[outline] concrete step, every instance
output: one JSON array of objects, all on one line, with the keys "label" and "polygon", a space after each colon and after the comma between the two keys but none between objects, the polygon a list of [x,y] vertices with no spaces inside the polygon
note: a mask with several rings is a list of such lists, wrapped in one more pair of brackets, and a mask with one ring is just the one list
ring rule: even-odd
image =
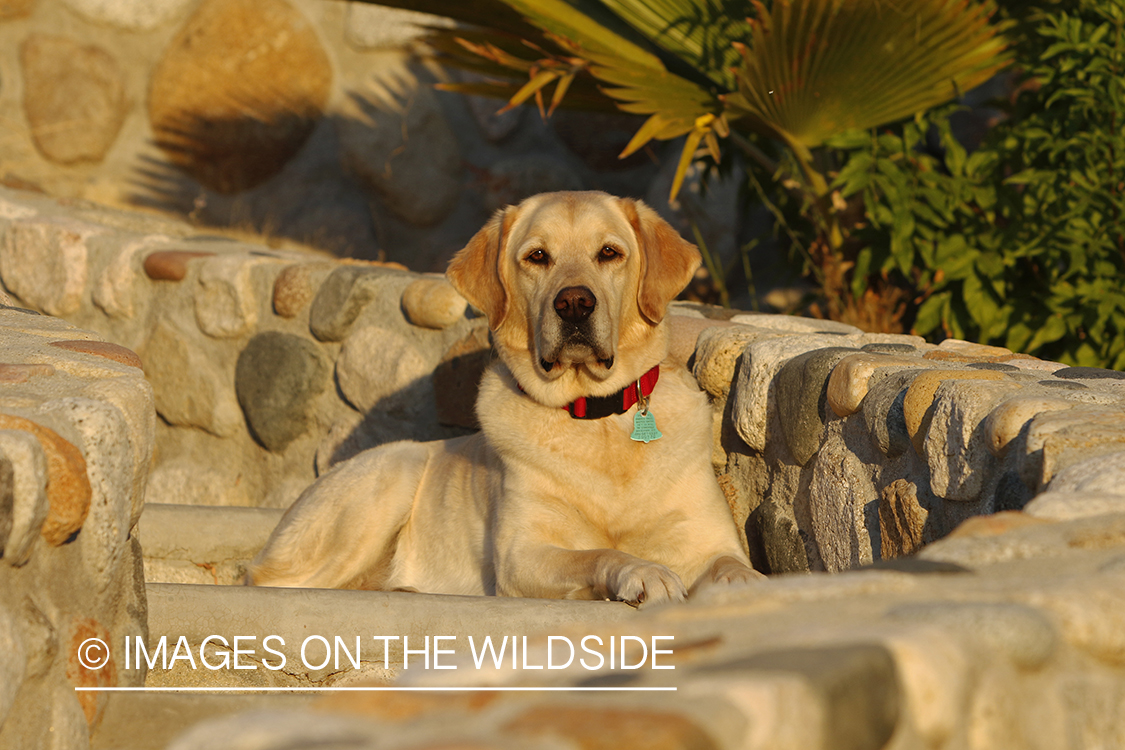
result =
[{"label": "concrete step", "polygon": [[[469,658],[472,646],[480,651],[486,635],[495,640],[539,633],[576,633],[624,622],[636,617],[636,610],[622,603],[440,595],[390,592],[242,587],[184,584],[148,584],[149,639],[140,657],[156,665],[148,670],[146,686],[321,686],[360,682],[388,684],[407,671],[422,672],[429,664],[434,670],[445,669],[457,659]],[[339,656],[320,667],[329,646]],[[138,653],[135,641],[130,643],[129,663],[135,663]],[[234,663],[235,637],[240,637],[237,669]],[[164,637],[164,657],[155,651]]]},{"label": "concrete step", "polygon": [[246,565],[263,546],[284,512],[280,509],[222,506],[199,506],[147,503],[139,522],[137,534],[143,548],[146,583],[239,584],[246,572]]},{"label": "concrete step", "polygon": [[[485,637],[513,639],[525,664],[542,658],[540,644],[534,640],[530,658],[522,652],[525,634],[571,633],[575,642],[583,635],[630,622],[638,613],[622,603],[451,596],[389,592],[264,588],[199,584],[151,583],[147,585],[149,636],[141,651],[134,640],[111,645],[117,663],[146,661],[148,692],[110,693],[106,701],[102,720],[92,740],[92,750],[156,750],[201,721],[242,712],[307,710],[327,695],[309,688],[387,685],[400,677],[449,676],[449,684],[458,685],[489,673],[472,669],[469,637],[479,650]],[[236,689],[223,692],[174,692],[172,688]],[[184,539],[196,535],[202,527],[189,527]],[[309,692],[285,693],[285,688],[305,689]],[[224,510],[209,517],[238,515]],[[177,515],[169,510],[160,523]],[[461,672],[448,668],[457,662]]]}]

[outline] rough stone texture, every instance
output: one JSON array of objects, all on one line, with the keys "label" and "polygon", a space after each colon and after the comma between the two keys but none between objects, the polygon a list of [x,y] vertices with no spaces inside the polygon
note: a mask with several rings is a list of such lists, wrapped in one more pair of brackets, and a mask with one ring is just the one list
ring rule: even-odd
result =
[{"label": "rough stone texture", "polygon": [[1053,373],[1067,367],[1065,364],[1054,362],[1041,360],[1034,358],[1023,358],[1018,356],[1008,360],[1005,363],[1024,371],[1033,372],[1040,371],[1049,373]]},{"label": "rough stone texture", "polygon": [[[43,407],[44,413],[57,416],[70,425],[79,438],[82,449],[72,448],[75,475],[87,480],[81,489],[87,496],[88,512],[82,520],[81,531],[83,538],[82,556],[96,587],[103,588],[113,583],[113,573],[128,548],[127,538],[135,520],[132,511],[141,488],[133,481],[134,473],[132,441],[151,443],[152,432],[137,434],[131,431],[120,409],[108,402],[82,397],[71,396],[51,402]],[[52,521],[50,514],[44,525],[44,538],[51,542],[47,534]],[[54,473],[48,481],[48,495],[53,504],[52,490]],[[57,537],[65,542],[64,527],[57,530]],[[53,456],[48,449],[47,455],[49,470]]]},{"label": "rough stone texture", "polygon": [[[119,645],[126,636],[143,635],[147,623],[139,546],[128,537],[134,521],[135,480],[134,445],[152,446],[151,422],[135,426],[113,402],[98,395],[107,388],[128,401],[126,410],[151,409],[151,393],[139,369],[114,363],[98,370],[112,374],[75,374],[69,359],[88,355],[49,345],[54,338],[89,343],[95,336],[46,317],[3,308],[0,312],[0,337],[7,352],[55,369],[48,383],[38,379],[5,385],[0,401],[0,530],[4,565],[0,567],[0,663],[0,748],[88,748],[90,733],[100,725],[107,702],[107,693],[76,693],[75,687],[139,686],[144,672],[120,661],[121,655],[108,654],[108,662],[97,668],[83,667],[78,655],[101,656],[105,652],[88,650],[88,637]],[[139,471],[147,477],[147,462]]]},{"label": "rough stone texture", "polygon": [[[753,539],[760,541],[763,560],[765,564],[765,572],[772,574],[789,573],[805,573],[809,571],[809,563],[796,521],[775,502],[768,500],[759,505],[750,515],[749,521],[753,526],[756,534],[747,534]],[[755,566],[759,566],[756,559]]]},{"label": "rough stone texture", "polygon": [[[981,423],[998,402],[1021,389],[1019,383],[963,380],[944,380],[935,392],[929,426],[921,446],[930,470],[930,485],[935,494],[953,501],[972,502],[980,496],[987,475],[991,474],[994,457],[987,434]],[[904,414],[910,400],[909,390],[904,402]],[[920,385],[921,375],[911,386],[911,390]]]},{"label": "rough stone texture", "polygon": [[883,454],[889,458],[896,458],[911,448],[910,436],[905,422],[904,403],[907,392],[914,379],[924,370],[914,369],[899,371],[884,371],[882,378],[878,371],[868,380],[868,389],[863,401],[862,412],[871,438]]},{"label": "rough stone texture", "polygon": [[340,389],[349,402],[363,414],[375,409],[382,411],[392,411],[409,406],[418,390],[428,390],[429,375],[436,364],[427,357],[427,353],[418,349],[415,342],[391,330],[372,326],[355,329],[345,341],[336,364],[336,376]]},{"label": "rough stone texture", "polygon": [[698,333],[693,369],[693,373],[702,388],[713,396],[726,398],[731,388],[731,375],[735,370],[735,365],[748,344],[763,338],[772,338],[780,335],[769,330],[749,325],[710,327]]},{"label": "rough stone texture", "polygon": [[1019,435],[1030,420],[1042,412],[1064,410],[1074,406],[1074,402],[1058,399],[1035,397],[1021,397],[1017,396],[1003,402],[988,415],[985,428],[989,449],[997,456],[1002,456],[1010,443]]},{"label": "rough stone texture", "polygon": [[874,353],[852,354],[845,358],[833,369],[828,382],[827,399],[835,414],[841,417],[845,417],[855,413],[859,410],[868,391],[872,376],[880,369],[894,367],[899,369],[916,368],[923,364],[917,357],[897,356]]},{"label": "rough stone texture", "polygon": [[468,304],[464,298],[443,278],[432,278],[426,277],[413,282],[407,287],[402,296],[402,307],[407,319],[414,325],[434,329],[443,329],[453,324],[464,317]]},{"label": "rough stone texture", "polygon": [[880,555],[883,560],[911,555],[921,548],[925,539],[925,527],[929,512],[918,503],[917,488],[914,484],[903,479],[897,479],[882,490],[879,505],[879,517],[881,546]]},{"label": "rough stone texture", "polygon": [[309,328],[320,341],[340,341],[346,336],[352,325],[366,306],[387,292],[393,272],[370,266],[342,266],[333,271],[323,283],[312,302],[309,315]]},{"label": "rough stone texture", "polygon": [[[753,561],[774,574],[767,581],[697,591],[685,604],[638,612],[614,603],[462,598],[379,592],[244,589],[213,585],[234,583],[281,510],[181,507],[141,517],[143,497],[283,507],[321,470],[355,450],[402,437],[447,437],[432,421],[434,364],[488,357],[483,320],[465,320],[443,330],[414,327],[403,317],[400,298],[417,276],[384,270],[348,274],[316,315],[314,300],[334,278],[326,269],[307,274],[290,317],[276,316],[278,279],[285,266],[323,263],[323,257],[234,242],[219,251],[254,265],[244,287],[257,312],[246,333],[225,339],[206,335],[195,318],[197,275],[214,259],[194,261],[186,284],[157,282],[141,271],[141,251],[125,249],[154,235],[185,238],[191,230],[154,224],[0,189],[0,229],[6,243],[20,223],[55,222],[72,213],[102,233],[87,246],[85,287],[73,319],[178,374],[153,377],[155,396],[121,350],[115,359],[50,344],[64,341],[87,351],[100,337],[52,317],[0,308],[6,369],[0,411],[52,431],[84,456],[91,506],[80,531],[54,547],[39,534],[49,505],[48,452],[31,430],[0,428],[0,653],[0,747],[85,747],[90,732],[92,748],[207,747],[241,741],[276,750],[301,742],[408,750],[439,747],[552,748],[580,742],[650,747],[660,743],[780,750],[839,747],[996,749],[1118,746],[1125,726],[1120,709],[1125,679],[1125,515],[1120,492],[1124,392],[1113,378],[1048,378],[1049,368],[978,370],[970,360],[957,370],[1001,379],[944,381],[930,391],[920,426],[925,457],[910,449],[903,401],[933,361],[873,372],[859,411],[841,418],[830,412],[814,456],[802,467],[793,458],[786,421],[812,399],[785,406],[784,363],[809,351],[809,363],[833,347],[929,347],[909,338],[837,333],[767,364],[761,344],[787,339],[804,344],[822,322],[747,315],[754,324],[703,328],[732,314],[697,305],[675,307],[700,345],[687,353],[715,394],[716,463],[738,523],[746,523]],[[394,336],[428,362],[395,409],[359,415],[330,387],[314,399],[315,425],[278,455],[252,442],[234,400],[238,353],[261,333],[297,339],[337,368],[351,346],[351,372],[395,356]],[[145,635],[185,636],[193,649],[209,634],[284,634],[287,670],[190,670],[184,662],[147,670],[150,686],[342,686],[392,683],[408,687],[672,686],[676,693],[568,695],[507,693],[292,695],[75,695],[73,687],[141,684],[142,672],[119,657],[96,673],[77,664],[75,647],[91,635],[119,645],[125,635]],[[464,636],[528,636],[527,660],[542,665],[553,637],[673,635],[672,670],[569,667],[539,670],[472,664]],[[366,652],[360,667],[303,668],[296,652],[309,632],[368,641],[373,632],[409,635],[411,649],[437,634],[458,634],[458,670],[401,669],[402,643]],[[724,399],[741,355],[743,369],[762,368],[762,448],[748,446],[735,428],[741,412]],[[982,438],[979,495],[955,502],[935,494],[935,456],[950,465]],[[227,438],[155,417],[152,407],[209,397],[199,423],[225,402],[234,418]],[[146,617],[137,540],[149,556],[145,567],[155,579],[208,585],[151,584],[152,614]],[[943,351],[991,366],[1021,358],[947,347]],[[87,303],[114,262],[114,304]],[[307,337],[314,319],[336,339]],[[588,717],[589,727],[543,717]],[[969,517],[992,508],[1022,509],[1028,511]],[[394,335],[358,345],[375,328]],[[216,714],[267,708],[220,720]]]},{"label": "rough stone texture", "polygon": [[774,376],[787,361],[798,355],[817,349],[845,345],[850,342],[840,337],[821,334],[804,334],[753,341],[744,349],[737,384],[734,388],[733,403],[738,433],[751,448],[761,450],[765,448],[767,414],[769,405],[774,399],[772,384]]},{"label": "rough stone texture", "polygon": [[740,324],[766,328],[774,331],[790,333],[831,333],[841,335],[858,335],[863,332],[854,326],[829,320],[812,319],[797,316],[742,312],[730,318],[731,322]]},{"label": "rough stone texture", "polygon": [[101,230],[91,225],[68,218],[29,218],[25,220],[18,220],[9,226],[0,245],[0,275],[5,287],[27,304],[53,315],[65,316],[77,312],[82,303],[88,279],[88,259],[87,240]]},{"label": "rough stone texture", "polygon": [[979,357],[983,360],[989,357],[1008,357],[1012,355],[1011,351],[1005,348],[985,345],[958,339],[949,338],[942,341],[938,346],[939,350],[954,352],[971,356]]},{"label": "rough stone texture", "polygon": [[235,338],[249,333],[257,324],[259,312],[259,303],[252,277],[253,266],[260,261],[236,254],[229,254],[208,258],[201,266],[195,287],[195,317],[200,330],[206,334],[218,338]]},{"label": "rough stone texture", "polygon": [[1024,510],[1028,515],[1038,518],[1056,520],[1071,520],[1081,518],[1125,514],[1125,495],[1108,493],[1061,491],[1049,491],[1039,495],[1025,506]]},{"label": "rough stone texture", "polygon": [[336,127],[346,168],[372,190],[395,215],[416,226],[432,225],[445,217],[457,201],[461,187],[461,156],[456,137],[444,117],[431,89],[420,85],[401,101],[373,102],[354,96],[349,116],[336,119]]},{"label": "rough stone texture", "polygon": [[168,160],[206,186],[223,194],[251,188],[277,174],[308,138],[322,114],[328,100],[332,78],[331,64],[311,24],[285,0],[205,0],[170,44],[153,72],[148,101],[148,114],[156,140]]},{"label": "rough stone texture", "polygon": [[149,503],[136,529],[145,553],[145,577],[148,582],[238,585],[244,579],[248,563],[264,545],[283,514],[283,510],[271,508],[225,508]]},{"label": "rough stone texture", "polygon": [[264,506],[265,498],[259,496],[249,488],[244,488],[237,483],[237,476],[232,476],[222,467],[211,467],[194,456],[186,458],[163,459],[153,469],[146,487],[146,503],[173,503],[189,506]]},{"label": "rough stone texture", "polygon": [[1119,452],[1125,443],[1125,409],[1090,406],[1078,406],[1069,410],[1042,413],[1033,418],[1028,430],[1026,449],[1029,460],[1025,465],[1024,479],[1027,484],[1042,490],[1060,470],[1099,455]]},{"label": "rough stone texture", "polygon": [[918,346],[912,343],[873,343],[871,344],[865,344],[860,350],[868,353],[876,353],[906,355],[918,353]]},{"label": "rough stone texture", "polygon": [[816,457],[809,486],[808,502],[811,515],[811,531],[826,569],[830,572],[839,572],[872,563],[879,543],[871,537],[878,534],[877,504],[879,496],[873,484],[871,471],[848,447],[841,420],[834,420],[827,425],[825,438]]},{"label": "rough stone texture", "polygon": [[131,463],[123,457],[118,459],[122,472],[127,475],[128,481],[113,490],[130,499],[129,526],[135,525],[140,517],[143,507],[146,487],[153,461],[156,424],[155,401],[151,385],[146,380],[139,384],[134,381],[131,373],[98,381],[87,386],[82,392],[86,397],[116,407],[124,421],[124,430],[128,434],[132,457]]},{"label": "rough stone texture", "polygon": [[0,454],[5,468],[2,479],[7,498],[4,543],[0,553],[9,565],[22,565],[29,559],[33,545],[49,513],[50,503],[47,492],[49,472],[45,451],[33,433],[18,429],[6,429],[0,432]]},{"label": "rough stone texture", "polygon": [[56,373],[54,366],[40,364],[36,365],[16,364],[0,364],[0,382],[9,383],[21,383],[26,382],[33,377],[48,377]]},{"label": "rough stone texture", "polygon": [[1063,380],[1044,380],[1039,382],[1039,385],[1059,391],[1083,391],[1088,389],[1086,384]]},{"label": "rough stone texture", "polygon": [[319,347],[309,339],[278,332],[263,332],[251,339],[239,357],[235,377],[235,391],[253,435],[270,451],[281,452],[295,439],[306,432],[314,422],[313,401],[327,386],[330,367]]},{"label": "rough stone texture", "polygon": [[115,141],[126,114],[124,79],[118,63],[110,53],[98,46],[82,44],[72,39],[34,34],[25,39],[20,49],[24,88],[24,109],[36,147],[47,159],[60,164],[101,161]]},{"label": "rough stone texture", "polygon": [[325,276],[335,268],[334,264],[324,262],[291,265],[282,270],[276,279],[273,291],[273,307],[276,314],[284,318],[293,318],[310,305],[314,297],[316,288],[322,283]]},{"label": "rough stone texture", "polygon": [[504,732],[522,736],[557,737],[572,741],[580,747],[636,747],[641,745],[651,748],[691,748],[701,750],[717,750],[718,746],[703,728],[691,721],[674,713],[638,709],[579,707],[564,707],[544,705],[527,709],[503,726]]},{"label": "rough stone texture", "polygon": [[801,466],[807,463],[818,451],[824,426],[829,376],[840,361],[857,350],[852,348],[829,347],[801,354],[788,361],[779,371],[775,380],[778,408],[785,417],[781,423],[785,439],[790,451]]},{"label": "rough stone texture", "polygon": [[900,693],[893,656],[884,646],[856,645],[818,648],[788,649],[759,653],[735,665],[751,670],[792,673],[807,681],[824,708],[825,746],[850,750],[873,750],[884,747],[894,732],[899,719]]},{"label": "rough stone texture", "polygon": [[230,436],[242,428],[243,422],[234,393],[224,385],[227,377],[214,363],[200,344],[189,345],[188,336],[169,321],[159,321],[141,352],[145,373],[156,393],[156,411],[170,424],[197,427],[219,436]]},{"label": "rough stone texture", "polygon": [[935,394],[943,382],[950,380],[966,379],[977,380],[1003,380],[1004,374],[988,371],[964,370],[949,370],[941,369],[923,373],[916,377],[909,387],[903,403],[904,417],[908,433],[919,455],[924,455],[923,441],[925,437],[926,421],[933,403]]},{"label": "rough stone texture", "polygon": [[158,246],[171,242],[171,238],[163,235],[148,235],[137,241],[124,244],[114,258],[99,274],[93,286],[92,299],[95,305],[112,318],[133,318],[146,309],[148,297],[140,287],[138,276],[139,268],[138,256],[151,250],[153,246]]},{"label": "rough stone texture", "polygon": [[1125,495],[1125,451],[1103,455],[1073,464],[1060,471],[1053,477],[1049,486],[1049,492],[1094,493],[1101,493],[1117,495]]},{"label": "rough stone texture", "polygon": [[96,23],[100,23],[135,32],[143,32],[150,31],[166,24],[180,15],[189,4],[191,0],[62,0],[66,6],[80,15]]},{"label": "rough stone texture", "polygon": [[46,459],[48,512],[40,533],[46,542],[54,546],[62,545],[81,529],[89,512],[92,493],[85,460],[81,452],[77,448],[50,429],[24,418],[7,414],[0,414],[0,430],[20,430],[31,434],[39,441]]}]

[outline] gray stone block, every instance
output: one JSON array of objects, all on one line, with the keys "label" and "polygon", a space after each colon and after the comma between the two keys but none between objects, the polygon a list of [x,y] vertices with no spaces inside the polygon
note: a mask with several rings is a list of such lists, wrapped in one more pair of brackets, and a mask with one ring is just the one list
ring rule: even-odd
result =
[{"label": "gray stone block", "polygon": [[1125,372],[1101,368],[1089,367],[1070,367],[1058,370],[1053,373],[1055,377],[1069,380],[1078,379],[1082,379],[1095,380],[1099,379],[1114,380],[1125,380]]},{"label": "gray stone block", "polygon": [[889,371],[877,371],[870,380],[867,394],[862,404],[862,413],[872,440],[887,458],[895,458],[901,455],[911,447],[910,437],[906,427],[903,406],[907,390],[915,378],[920,374],[921,370],[907,370]]},{"label": "gray stone block", "polygon": [[402,277],[405,273],[384,268],[345,265],[339,267],[331,273],[321,286],[312,302],[309,315],[310,330],[320,341],[339,341],[346,337],[351,326],[366,306],[381,296],[391,294],[392,288],[389,277],[393,276]]},{"label": "gray stone block", "polygon": [[750,534],[752,548],[761,545],[756,551],[760,553],[766,566],[765,572],[770,574],[791,573],[808,573],[810,568],[805,546],[796,522],[792,516],[784,511],[775,501],[767,500],[759,505],[750,515],[748,520],[754,532]]},{"label": "gray stone block", "polygon": [[894,656],[887,648],[877,645],[850,645],[786,649],[761,653],[721,666],[721,671],[734,670],[777,672],[793,674],[806,681],[822,704],[824,712],[823,747],[827,750],[883,750],[894,733],[899,721],[903,700]]},{"label": "gray stone block", "polygon": [[1058,638],[1049,620],[1032,607],[1012,603],[970,602],[962,603],[945,602],[901,605],[889,611],[886,616],[893,620],[920,622],[940,627],[954,637],[966,639],[981,656],[1000,653],[1010,659],[1015,666],[1025,669],[1038,669],[1050,659],[1058,645]]},{"label": "gray stone block", "polygon": [[272,331],[259,334],[252,338],[239,356],[235,374],[235,391],[252,434],[269,450],[280,453],[295,439],[305,433],[313,423],[313,401],[328,386],[330,366],[319,345],[309,340],[290,334]]},{"label": "gray stone block", "polygon": [[784,437],[791,453],[800,465],[804,465],[816,452],[819,447],[825,421],[826,394],[828,378],[836,364],[844,357],[859,350],[846,347],[830,347],[801,354],[788,361],[778,373],[775,379],[776,396]]}]

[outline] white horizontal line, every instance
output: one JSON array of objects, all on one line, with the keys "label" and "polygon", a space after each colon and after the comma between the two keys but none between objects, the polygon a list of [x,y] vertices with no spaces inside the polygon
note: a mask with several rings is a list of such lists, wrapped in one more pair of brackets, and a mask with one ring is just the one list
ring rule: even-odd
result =
[{"label": "white horizontal line", "polygon": [[484,686],[462,687],[363,687],[359,686],[293,687],[276,686],[262,687],[174,687],[164,686],[162,687],[74,687],[75,691],[86,692],[314,692],[337,691],[374,692],[407,692],[411,691],[462,692],[490,691],[509,692],[526,691],[537,692],[607,692],[652,691],[678,691],[676,686],[641,687],[513,687],[509,686],[495,687]]}]

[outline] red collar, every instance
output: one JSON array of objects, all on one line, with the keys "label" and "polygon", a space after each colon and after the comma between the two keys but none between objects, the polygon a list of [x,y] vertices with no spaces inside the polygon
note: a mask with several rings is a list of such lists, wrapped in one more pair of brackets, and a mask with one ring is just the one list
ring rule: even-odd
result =
[{"label": "red collar", "polygon": [[651,395],[659,378],[659,365],[656,365],[635,381],[621,390],[607,396],[597,397],[581,397],[564,407],[574,419],[597,419],[626,412],[638,401],[637,392],[638,386],[645,397]]}]

